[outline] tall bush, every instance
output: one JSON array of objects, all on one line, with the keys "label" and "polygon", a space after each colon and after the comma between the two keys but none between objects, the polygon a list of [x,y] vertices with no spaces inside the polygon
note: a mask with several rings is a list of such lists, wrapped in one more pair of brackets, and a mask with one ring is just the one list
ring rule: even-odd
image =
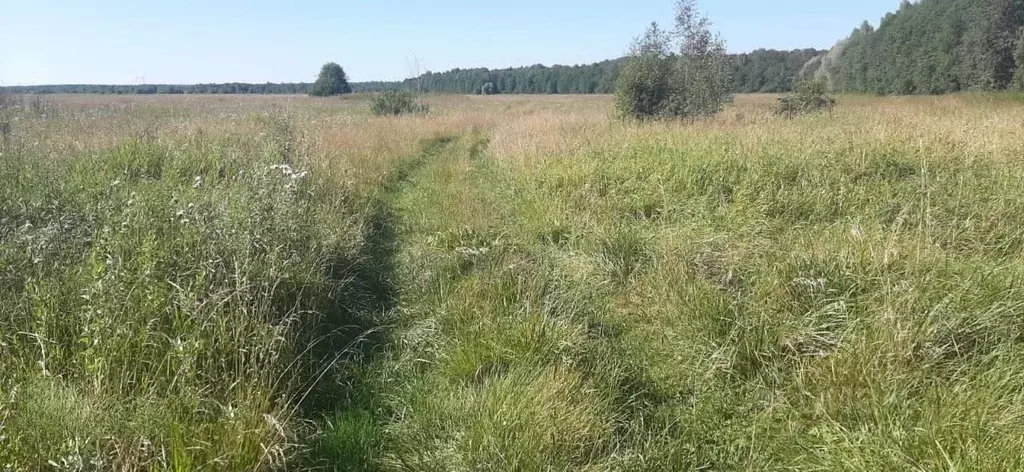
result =
[{"label": "tall bush", "polygon": [[642,38],[637,39],[631,49],[631,54],[619,77],[616,92],[616,106],[621,116],[639,119],[645,119],[662,116],[667,108],[671,93],[670,81],[672,70],[672,57],[669,49],[671,41],[667,33],[660,29],[657,23],[652,23]]},{"label": "tall bush", "polygon": [[788,117],[827,110],[831,111],[837,101],[827,94],[827,84],[822,80],[805,80],[796,85],[793,92],[780,98],[776,110],[777,114]]},{"label": "tall bush", "polygon": [[616,92],[616,107],[622,116],[641,120],[655,118],[670,117],[696,119],[711,116],[721,111],[731,99],[731,83],[730,70],[724,42],[718,34],[712,33],[710,20],[697,10],[696,0],[679,0],[676,10],[675,29],[670,35],[653,23],[644,36],[636,41],[631,49],[631,53],[620,75]]},{"label": "tall bush", "polygon": [[415,96],[412,92],[403,90],[386,90],[376,95],[371,101],[370,105],[372,113],[377,116],[396,116],[405,114],[420,113],[424,113],[429,110],[426,105],[417,101]]}]

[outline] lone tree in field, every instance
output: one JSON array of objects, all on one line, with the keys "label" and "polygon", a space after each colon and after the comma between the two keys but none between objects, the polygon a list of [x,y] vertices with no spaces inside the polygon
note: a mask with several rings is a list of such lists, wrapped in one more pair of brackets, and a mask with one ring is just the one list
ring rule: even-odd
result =
[{"label": "lone tree in field", "polygon": [[311,90],[310,95],[321,97],[331,96],[351,93],[351,89],[348,83],[347,77],[341,66],[331,61],[323,66],[319,75]]},{"label": "lone tree in field", "polygon": [[646,33],[633,44],[630,55],[620,75],[616,90],[616,105],[619,113],[625,117],[644,120],[653,118],[670,117],[695,119],[711,116],[721,111],[731,99],[731,79],[724,41],[710,30],[711,22],[697,10],[696,0],[678,0],[676,12],[676,24],[673,33],[666,33],[654,22]]}]

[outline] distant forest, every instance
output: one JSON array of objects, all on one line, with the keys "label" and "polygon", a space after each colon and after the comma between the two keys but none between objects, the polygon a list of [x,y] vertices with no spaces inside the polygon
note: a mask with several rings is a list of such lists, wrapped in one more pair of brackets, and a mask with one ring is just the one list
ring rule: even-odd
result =
[{"label": "distant forest", "polygon": [[[441,73],[429,73],[403,82],[404,87],[425,92],[456,93],[555,94],[613,93],[623,59],[618,59],[589,65],[548,67],[541,65],[526,67],[495,70],[484,69],[458,69]],[[826,52],[813,49],[805,49],[789,51],[767,50],[762,49],[749,53],[729,55],[732,66],[733,91],[739,93],[769,93],[790,91],[808,61]]]},{"label": "distant forest", "polygon": [[1024,0],[925,0],[915,3],[904,1],[896,12],[887,14],[876,29],[866,22],[821,59],[817,76],[828,80],[832,89],[839,91],[884,94],[938,94],[947,92],[1002,90],[1010,88],[1024,90]]},{"label": "distant forest", "polygon": [[[356,82],[351,84],[354,92],[372,92],[386,89],[405,88],[428,93],[454,93],[469,94],[492,93],[515,94],[585,94],[613,92],[623,59],[617,59],[586,65],[549,67],[541,65],[495,70],[483,69],[457,69],[440,73],[426,73],[419,77],[399,82]],[[789,91],[806,63],[811,59],[826,52],[811,49],[793,51],[759,50],[750,53],[730,55],[733,66],[734,91],[740,93]],[[4,87],[6,91],[14,93],[82,93],[105,94],[304,94],[309,92],[312,83],[227,83],[222,84],[168,85],[53,85]]]},{"label": "distant forest", "polygon": [[[762,49],[748,53],[731,55],[733,91],[739,93],[790,91],[796,82],[811,77],[826,81],[832,91],[883,94],[938,94],[961,91],[1024,90],[1024,0],[922,0],[915,3],[904,0],[897,11],[887,14],[876,28],[866,21],[849,36],[827,51],[808,49],[784,51]],[[363,92],[402,88],[428,93],[581,94],[613,92],[624,58],[586,65],[566,66],[533,66],[493,70],[482,68],[430,73],[400,82],[352,83],[353,92]],[[231,83],[226,84],[172,85],[52,85],[4,88],[14,93],[95,93],[138,94],[210,93],[225,94],[297,94],[310,92],[310,83],[262,84]]]},{"label": "distant forest", "polygon": [[[12,93],[43,94],[61,93],[84,94],[138,94],[142,95],[151,94],[308,94],[313,83],[266,83],[262,84],[240,83],[223,83],[221,84],[201,84],[183,85],[161,84],[129,85],[102,85],[78,84],[15,86],[0,87],[0,90]],[[365,82],[351,84],[354,92],[376,91],[396,87],[394,82]]]}]

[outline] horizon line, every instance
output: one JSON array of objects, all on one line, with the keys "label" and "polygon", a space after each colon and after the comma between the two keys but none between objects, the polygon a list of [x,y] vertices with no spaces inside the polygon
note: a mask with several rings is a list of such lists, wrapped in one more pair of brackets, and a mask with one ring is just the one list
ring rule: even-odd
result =
[{"label": "horizon line", "polygon": [[[167,82],[115,83],[82,82],[15,84],[6,84],[0,79],[0,88],[25,87],[85,86],[107,86],[122,87],[145,86],[182,86],[215,85],[246,84],[250,85],[283,84],[312,84],[316,81],[244,81],[202,82]],[[541,66],[549,68],[560,67],[574,67],[589,66],[619,60],[629,56],[624,55],[619,57],[592,62],[569,64],[556,63],[549,65],[538,63],[524,65],[501,67],[454,67],[441,71],[436,72],[428,70],[417,76],[400,79],[386,79],[352,80],[349,84],[386,83],[401,83],[408,80],[413,80],[428,74],[440,74],[458,70],[476,70],[485,69],[489,71],[521,69]],[[808,49],[826,52],[830,49],[821,49],[814,47],[783,49],[763,47],[744,52],[730,52],[726,54],[732,56],[752,53],[758,51],[795,51]]]}]

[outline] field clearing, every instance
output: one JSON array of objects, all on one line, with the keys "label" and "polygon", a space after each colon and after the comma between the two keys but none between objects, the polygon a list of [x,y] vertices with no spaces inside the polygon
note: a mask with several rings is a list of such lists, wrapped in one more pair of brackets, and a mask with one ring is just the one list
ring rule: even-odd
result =
[{"label": "field clearing", "polygon": [[389,118],[370,116],[367,98],[317,99],[301,96],[23,96],[0,101],[0,194],[0,468],[14,470],[865,470],[1024,470],[1024,258],[1024,102],[1004,94],[935,97],[840,96],[835,112],[787,119],[772,114],[773,95],[741,95],[713,120],[630,124],[615,119],[609,96],[426,96],[430,114]]}]

